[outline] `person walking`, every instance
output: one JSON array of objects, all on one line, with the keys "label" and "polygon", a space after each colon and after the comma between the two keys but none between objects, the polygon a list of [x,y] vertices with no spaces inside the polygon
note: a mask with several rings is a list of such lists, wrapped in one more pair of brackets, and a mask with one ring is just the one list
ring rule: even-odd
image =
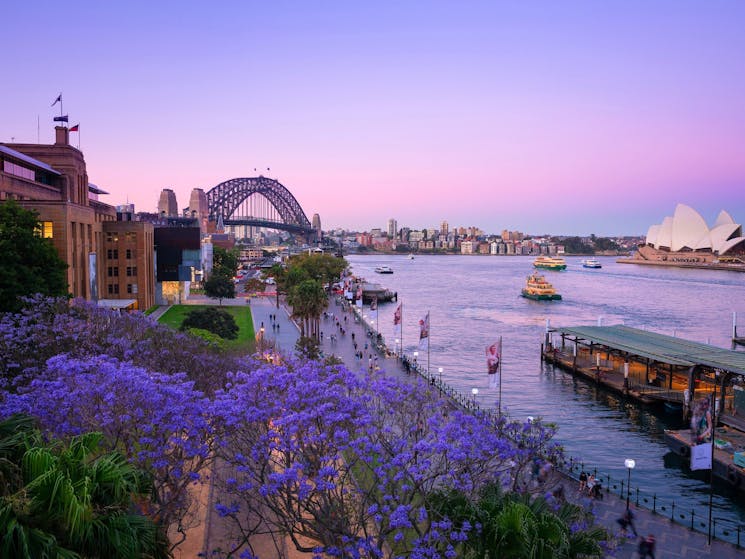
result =
[{"label": "person walking", "polygon": [[637,531],[634,525],[634,514],[630,507],[626,508],[621,518],[617,519],[617,521],[621,527],[623,536],[625,536],[628,528],[630,527],[635,537],[638,537]]},{"label": "person walking", "polygon": [[638,549],[637,551],[640,559],[655,559],[655,546],[656,542],[653,534],[648,534],[647,538],[641,537],[640,539]]}]

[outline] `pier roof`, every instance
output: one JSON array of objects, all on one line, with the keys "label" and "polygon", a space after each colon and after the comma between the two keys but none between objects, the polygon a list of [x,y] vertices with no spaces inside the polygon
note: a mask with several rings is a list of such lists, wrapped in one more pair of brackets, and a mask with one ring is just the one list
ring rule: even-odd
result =
[{"label": "pier roof", "polygon": [[721,348],[715,346],[620,325],[611,326],[583,326],[551,329],[556,332],[637,356],[668,364],[683,366],[701,365],[745,375],[745,353]]}]

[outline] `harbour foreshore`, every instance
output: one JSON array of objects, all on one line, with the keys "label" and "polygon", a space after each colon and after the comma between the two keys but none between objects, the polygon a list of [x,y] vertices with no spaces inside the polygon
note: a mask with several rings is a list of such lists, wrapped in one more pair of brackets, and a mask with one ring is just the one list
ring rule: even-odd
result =
[{"label": "harbour foreshore", "polygon": [[[717,527],[713,534],[723,536],[723,531],[727,531],[729,538],[725,541],[714,538],[707,544],[707,533],[690,529],[689,523],[700,530],[702,515],[676,509],[674,502],[663,502],[632,488],[630,492],[622,480],[612,480],[588,465],[570,462],[563,473],[569,500],[589,506],[594,512],[599,523],[617,535],[619,531],[618,521],[626,507],[625,494],[629,493],[634,504],[639,506],[636,510],[636,524],[639,534],[653,533],[657,539],[659,552],[656,557],[673,557],[685,559],[712,557],[727,559],[743,556],[742,548],[727,542],[738,541],[739,531],[735,535],[736,527]],[[470,397],[461,393],[440,380],[433,372],[420,365],[414,369],[416,374],[407,373],[401,359],[387,347],[383,336],[378,343],[377,333],[361,319],[355,320],[356,313],[351,305],[332,296],[329,302],[328,312],[341,319],[346,315],[347,321],[343,324],[347,334],[330,339],[334,323],[322,321],[323,340],[320,347],[326,356],[333,355],[339,358],[352,370],[364,370],[368,365],[368,359],[356,360],[351,334],[355,332],[355,340],[374,340],[378,366],[385,373],[405,382],[417,382],[430,384],[436,388],[456,406],[484,413],[495,413],[495,410],[484,410]],[[604,499],[591,501],[577,491],[579,474],[582,469],[598,472],[598,477],[604,480]],[[613,557],[624,559],[635,557],[636,541],[620,539],[621,544],[613,553]],[[745,526],[741,526],[743,540],[745,544]]]}]

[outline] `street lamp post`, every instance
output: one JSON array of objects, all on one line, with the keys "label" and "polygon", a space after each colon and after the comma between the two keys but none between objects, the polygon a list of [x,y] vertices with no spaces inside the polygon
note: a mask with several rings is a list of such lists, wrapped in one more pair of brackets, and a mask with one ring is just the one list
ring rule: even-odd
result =
[{"label": "street lamp post", "polygon": [[418,372],[418,368],[417,359],[419,354],[418,351],[414,351],[413,354],[413,360],[414,368],[415,372]]},{"label": "street lamp post", "polygon": [[477,402],[477,396],[479,391],[478,388],[474,388],[476,387],[472,388],[473,401],[474,407],[476,406]]},{"label": "street lamp post", "polygon": [[633,470],[635,466],[635,460],[631,459],[626,459],[624,463],[628,471],[627,486],[627,491],[626,506],[629,510],[630,502],[630,481],[632,468]]},{"label": "street lamp post", "polygon": [[438,367],[438,369],[440,385],[442,384],[442,377],[443,369],[442,367]]}]

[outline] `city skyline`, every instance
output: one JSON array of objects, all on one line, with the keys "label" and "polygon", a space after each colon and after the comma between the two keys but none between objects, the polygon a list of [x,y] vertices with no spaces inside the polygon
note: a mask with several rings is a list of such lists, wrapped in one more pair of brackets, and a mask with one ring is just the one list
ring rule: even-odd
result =
[{"label": "city skyline", "polygon": [[0,142],[53,143],[52,116],[59,115],[60,105],[50,106],[61,91],[70,126],[80,122],[79,138],[91,181],[110,193],[102,199],[111,204],[134,203],[138,211],[155,211],[162,188],[173,188],[182,209],[194,187],[207,190],[228,179],[259,174],[275,178],[291,191],[309,216],[319,212],[323,229],[385,229],[389,217],[412,229],[437,228],[441,221],[496,233],[504,229],[561,235],[642,235],[681,202],[696,208],[710,225],[722,208],[740,222],[745,218],[745,160],[740,153],[745,141],[745,34],[741,33],[745,4],[731,0],[711,3],[669,2],[491,4],[431,3],[425,11],[413,4],[380,5],[222,4],[219,10],[195,4],[129,4],[96,6],[73,1],[60,13],[51,2],[14,3],[6,8],[6,41],[11,47],[5,70],[14,85],[0,93]]}]

